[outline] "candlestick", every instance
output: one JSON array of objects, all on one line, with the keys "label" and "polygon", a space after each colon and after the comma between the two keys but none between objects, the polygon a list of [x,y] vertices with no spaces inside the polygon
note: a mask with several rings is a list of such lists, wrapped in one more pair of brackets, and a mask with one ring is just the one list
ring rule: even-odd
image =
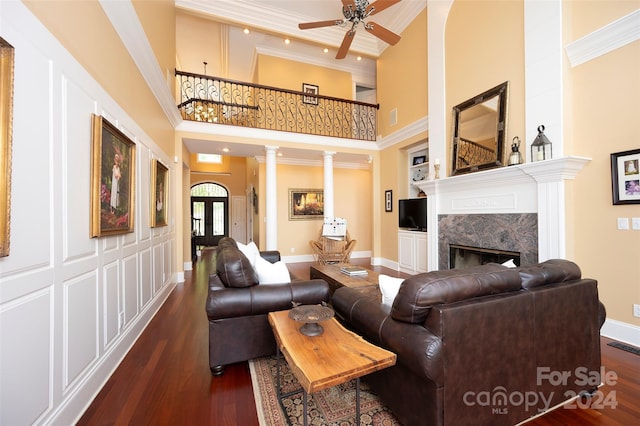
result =
[{"label": "candlestick", "polygon": [[435,175],[435,179],[439,179],[440,177],[440,165],[441,164],[438,163],[434,164]]}]

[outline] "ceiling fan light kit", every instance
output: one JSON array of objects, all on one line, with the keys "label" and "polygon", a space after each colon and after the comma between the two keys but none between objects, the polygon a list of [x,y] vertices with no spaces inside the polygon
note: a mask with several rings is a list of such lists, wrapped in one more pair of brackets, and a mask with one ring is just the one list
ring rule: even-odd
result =
[{"label": "ceiling fan light kit", "polygon": [[342,59],[346,57],[356,32],[358,25],[362,23],[363,28],[367,31],[390,45],[394,45],[398,43],[401,37],[384,27],[372,21],[364,21],[370,16],[380,12],[401,1],[399,0],[378,0],[371,3],[367,0],[342,0],[342,11],[345,19],[340,20],[332,20],[302,23],[298,25],[301,30],[331,26],[344,26],[350,22],[352,27],[347,31],[337,52],[336,59]]}]

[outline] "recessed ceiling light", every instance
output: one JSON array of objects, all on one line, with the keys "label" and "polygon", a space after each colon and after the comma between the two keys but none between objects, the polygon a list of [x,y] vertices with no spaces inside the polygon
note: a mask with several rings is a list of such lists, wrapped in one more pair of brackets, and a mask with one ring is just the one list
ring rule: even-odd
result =
[{"label": "recessed ceiling light", "polygon": [[228,148],[223,148],[222,151],[225,152],[225,153],[230,151],[230,149]]},{"label": "recessed ceiling light", "polygon": [[359,55],[356,59],[358,60],[356,61],[361,61],[362,59],[361,55],[360,57]]},{"label": "recessed ceiling light", "polygon": [[289,43],[290,45],[290,39],[286,38],[285,40],[284,38],[284,43],[288,45]]},{"label": "recessed ceiling light", "polygon": [[323,50],[324,53],[328,53],[329,51],[329,49],[325,47]]},{"label": "recessed ceiling light", "polygon": [[281,156],[280,157],[284,155],[280,152],[279,153],[278,151],[277,156]]},{"label": "recessed ceiling light", "polygon": [[249,34],[250,32],[251,31],[247,28],[244,28],[243,32],[245,33],[243,34]]}]

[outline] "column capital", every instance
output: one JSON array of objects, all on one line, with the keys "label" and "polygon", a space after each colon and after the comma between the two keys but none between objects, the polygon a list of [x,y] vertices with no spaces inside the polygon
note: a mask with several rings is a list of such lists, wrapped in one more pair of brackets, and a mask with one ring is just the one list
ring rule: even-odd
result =
[{"label": "column capital", "polygon": [[334,151],[325,151],[323,152],[324,156],[324,157],[331,156],[337,155],[335,154],[338,152]]},{"label": "column capital", "polygon": [[268,152],[274,152],[278,150],[279,148],[279,146],[266,145],[265,147],[265,151]]}]

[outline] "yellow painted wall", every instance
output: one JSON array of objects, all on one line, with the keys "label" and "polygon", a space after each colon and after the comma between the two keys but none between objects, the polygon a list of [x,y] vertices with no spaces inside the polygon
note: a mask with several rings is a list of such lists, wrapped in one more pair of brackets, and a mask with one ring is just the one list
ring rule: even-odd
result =
[{"label": "yellow painted wall", "polygon": [[176,11],[175,29],[177,58],[177,66],[180,71],[200,74],[204,74],[204,66],[203,62],[207,62],[206,74],[210,76],[222,77],[226,77],[226,71],[223,67],[220,51],[222,24],[206,19],[192,15],[184,11]]},{"label": "yellow painted wall", "polygon": [[319,86],[319,95],[348,99],[353,99],[352,77],[350,73],[289,60],[266,55],[259,55],[257,62],[257,84],[275,87],[295,91],[302,91],[302,84],[306,83]]},{"label": "yellow painted wall", "polygon": [[[377,62],[377,94],[380,107],[378,114],[378,134],[386,136],[428,115],[428,93],[427,82],[428,78],[427,61],[427,12],[425,8],[402,33],[400,42],[394,46],[386,48]],[[397,109],[397,124],[392,127],[390,123],[390,114],[393,109]]]},{"label": "yellow painted wall", "polygon": [[[571,139],[567,145],[570,149],[568,153],[592,158],[590,162],[579,174],[571,186],[572,205],[567,207],[571,214],[567,219],[568,229],[571,233],[570,255],[581,267],[583,275],[598,280],[600,297],[607,309],[608,318],[639,326],[640,319],[632,317],[632,303],[640,304],[640,231],[617,231],[617,218],[640,217],[640,205],[612,205],[610,154],[640,148],[640,129],[637,125],[638,111],[637,100],[640,96],[640,40],[630,44],[573,68],[568,68],[570,86],[566,88],[566,95],[571,97],[567,107],[572,119],[572,128],[567,131]],[[572,2],[566,5],[568,20],[564,26],[572,29],[568,42],[573,41],[639,8],[640,1],[610,1],[606,2]]]},{"label": "yellow painted wall", "polygon": [[246,182],[246,159],[242,157],[223,156],[223,164],[219,165],[204,163],[199,163],[195,158],[196,154],[191,154],[191,184],[192,186],[198,183],[209,182],[217,183],[225,187],[229,190],[229,197],[234,196],[244,196],[247,185]]},{"label": "yellow painted wall", "polygon": [[[524,108],[524,3],[520,1],[454,1],[450,11],[445,31],[446,91],[447,141],[448,153],[451,149],[452,125],[452,107],[504,82],[509,80],[508,116],[505,143],[507,152],[513,137],[518,136],[523,140],[525,135],[524,120],[525,113]],[[447,164],[448,176],[451,172],[451,164]],[[522,154],[526,156],[525,150],[521,149]]]},{"label": "yellow painted wall", "polygon": [[[323,176],[323,167],[315,167],[278,164],[276,171],[278,218],[278,248],[283,256],[310,255],[311,251],[309,241],[317,238],[322,226],[323,220],[289,220],[288,208],[289,204],[289,189],[322,189],[324,185]],[[371,220],[372,214],[371,179],[369,170],[334,168],[334,209],[335,215],[346,219],[348,223],[348,228],[351,238],[356,239],[355,251],[364,251],[371,250],[372,242],[372,229]],[[265,163],[260,164],[259,220],[263,222],[266,206],[265,197],[260,194],[265,194]],[[262,225],[260,233],[260,242],[266,241],[266,228]],[[264,244],[259,244],[260,249],[264,249]]]},{"label": "yellow painted wall", "polygon": [[[160,148],[170,156],[174,156],[174,130],[108,19],[100,4],[95,0],[85,1],[25,1],[24,3],[32,12],[65,47],[74,57],[136,122],[153,140]],[[144,24],[155,19],[158,25],[174,26],[173,12],[164,1],[157,7],[143,7],[136,9],[139,14],[144,13],[145,17],[140,20]],[[166,42],[166,38],[162,36],[162,40],[150,40],[155,52],[161,58],[175,57],[175,42]],[[155,26],[147,31],[147,37],[159,36]],[[145,14],[153,14],[148,18]]]},{"label": "yellow painted wall", "polygon": [[156,0],[152,1],[144,0],[132,0],[132,3],[143,27],[146,35],[150,43],[161,70],[168,79],[167,82],[171,87],[174,81],[174,76],[176,52],[176,15],[175,2],[172,0]]}]

